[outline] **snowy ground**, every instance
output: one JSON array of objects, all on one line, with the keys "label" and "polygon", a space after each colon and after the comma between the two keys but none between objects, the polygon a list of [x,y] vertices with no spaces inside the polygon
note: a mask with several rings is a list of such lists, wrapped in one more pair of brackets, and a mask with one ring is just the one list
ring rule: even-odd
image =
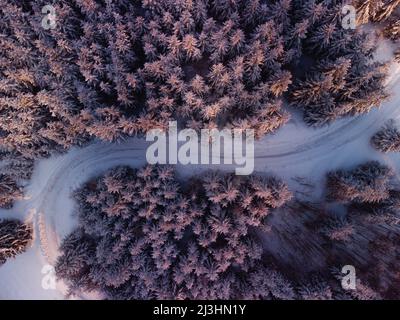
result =
[{"label": "snowy ground", "polygon": [[[53,264],[58,253],[58,247],[62,238],[74,229],[75,221],[73,215],[74,204],[70,197],[71,192],[84,182],[107,169],[123,164],[137,167],[145,164],[145,149],[148,144],[144,140],[130,139],[120,144],[112,144],[96,143],[81,149],[73,149],[65,155],[41,161],[36,165],[32,179],[26,190],[26,199],[17,202],[13,210],[0,210],[0,218],[16,218],[32,221],[34,225],[35,239],[32,246],[27,252],[16,257],[0,267],[0,299],[64,299],[65,288],[60,282],[56,288],[47,290],[42,287],[42,281],[46,275],[41,273],[43,266]],[[376,159],[387,163],[400,172],[400,154],[384,155],[377,152],[369,146],[369,139],[387,120],[400,118],[400,65],[394,64],[391,68],[391,77],[388,82],[388,88],[392,91],[393,97],[380,108],[360,117],[339,120],[332,125],[318,129],[307,128],[299,118],[295,117],[275,134],[258,141],[255,148],[255,170],[261,172],[272,172],[286,180],[293,192],[299,195],[308,190],[295,177],[307,178],[307,182],[316,186],[313,192],[313,197],[318,197],[327,171],[339,168],[350,167],[363,161]],[[180,176],[188,176],[209,168],[205,166],[186,166],[178,165],[177,170]],[[388,49],[383,46],[381,56],[387,54]],[[218,169],[233,169],[222,166]]]}]

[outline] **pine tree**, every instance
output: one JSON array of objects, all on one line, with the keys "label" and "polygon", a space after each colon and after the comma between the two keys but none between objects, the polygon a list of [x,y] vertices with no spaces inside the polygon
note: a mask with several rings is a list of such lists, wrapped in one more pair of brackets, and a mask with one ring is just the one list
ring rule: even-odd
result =
[{"label": "pine tree", "polygon": [[319,277],[313,277],[312,279],[300,286],[298,290],[300,295],[302,299],[307,300],[331,300],[333,299],[333,295],[332,290],[328,284],[322,279]]},{"label": "pine tree", "polygon": [[334,216],[329,219],[321,229],[321,232],[332,241],[349,241],[351,237],[354,232],[354,228],[351,222],[347,218],[343,217]]},{"label": "pine tree", "polygon": [[[372,63],[372,54],[375,50],[374,46],[369,46],[366,40],[367,34],[357,30],[345,30],[341,25],[341,12],[342,6],[336,1],[323,5],[323,9],[312,2],[304,4],[296,1],[294,24],[303,22],[306,28],[304,16],[312,17],[312,21],[304,32],[308,35],[301,42],[296,44],[288,39],[290,43],[305,53],[297,59],[297,64],[306,53],[307,59],[313,62],[306,72],[295,79],[293,86],[289,90],[289,97],[291,104],[304,110],[304,118],[307,124],[311,125],[320,126],[343,116],[349,116],[368,112],[371,108],[379,106],[388,96],[384,89],[387,71],[384,64]],[[368,6],[373,5],[370,0]],[[314,16],[310,16],[315,11]]]},{"label": "pine tree", "polygon": [[358,24],[362,24],[367,23],[371,20],[376,18],[378,14],[381,10],[384,4],[385,3],[381,0],[368,0],[364,1],[358,1],[357,4],[357,10]]}]

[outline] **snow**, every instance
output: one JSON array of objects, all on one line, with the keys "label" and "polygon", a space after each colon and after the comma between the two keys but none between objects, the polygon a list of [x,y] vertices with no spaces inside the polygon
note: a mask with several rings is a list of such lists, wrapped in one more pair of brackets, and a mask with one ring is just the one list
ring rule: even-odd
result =
[{"label": "snow", "polygon": [[[0,267],[0,299],[63,299],[66,292],[65,286],[59,281],[55,290],[51,289],[47,290],[42,287],[42,281],[45,275],[41,273],[43,266],[54,263],[58,253],[58,247],[61,241],[75,227],[74,210],[74,203],[70,196],[72,191],[89,179],[116,165],[127,165],[138,167],[146,164],[145,151],[148,143],[141,139],[133,138],[119,144],[94,143],[84,148],[73,148],[67,154],[40,161],[36,164],[30,184],[27,186],[25,199],[18,201],[12,210],[0,210],[0,218],[16,218],[33,221],[35,238],[31,247],[26,252],[8,261]],[[295,117],[286,125],[275,133],[255,143],[255,171],[273,173],[283,178],[289,185],[292,191],[299,195],[307,192],[307,187],[303,184],[307,176],[307,184],[316,185],[312,196],[318,199],[323,191],[324,177],[327,171],[354,166],[368,160],[379,160],[387,163],[400,172],[400,154],[385,155],[377,152],[369,144],[369,139],[387,120],[400,118],[400,65],[394,63],[391,67],[391,75],[387,84],[394,96],[379,109],[375,109],[369,113],[355,118],[342,119],[329,126],[317,129],[311,129],[305,126],[301,119]],[[219,165],[176,166],[180,178],[199,173],[207,169],[233,170],[233,166]],[[384,43],[380,46],[379,57],[384,59],[390,56],[390,46]],[[80,297],[89,299],[96,298],[96,294]]]}]

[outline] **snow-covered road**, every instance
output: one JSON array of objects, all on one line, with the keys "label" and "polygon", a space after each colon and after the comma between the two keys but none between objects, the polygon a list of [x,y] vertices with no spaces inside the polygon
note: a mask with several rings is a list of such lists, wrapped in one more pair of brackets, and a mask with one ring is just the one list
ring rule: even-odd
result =
[{"label": "snow-covered road", "polygon": [[[129,165],[137,167],[145,164],[145,150],[148,144],[143,140],[133,138],[119,144],[95,143],[84,148],[74,148],[64,155],[41,161],[36,165],[32,179],[26,190],[26,199],[17,202],[12,210],[0,210],[0,218],[12,217],[25,220],[29,219],[34,223],[35,239],[32,247],[25,253],[18,256],[0,267],[0,299],[62,299],[66,290],[60,282],[56,290],[42,288],[42,281],[46,275],[41,272],[44,265],[53,264],[57,255],[59,243],[74,227],[73,209],[74,205],[70,193],[87,180],[116,165]],[[325,173],[329,170],[353,165],[363,161],[375,159],[386,162],[400,171],[400,155],[382,155],[370,147],[369,138],[389,119],[400,117],[400,65],[394,64],[391,71],[392,75],[388,82],[388,87],[394,96],[378,110],[373,110],[369,114],[354,118],[342,119],[329,126],[318,129],[307,128],[300,119],[294,118],[275,134],[258,141],[255,147],[255,170],[261,172],[272,172],[286,180],[293,191],[301,191],[302,186],[291,178],[296,177],[312,177],[312,183],[317,186],[314,196],[319,197]],[[177,170],[180,176],[188,176],[210,168],[212,166],[186,166],[178,165]],[[220,166],[219,169],[232,169],[232,167]]]}]

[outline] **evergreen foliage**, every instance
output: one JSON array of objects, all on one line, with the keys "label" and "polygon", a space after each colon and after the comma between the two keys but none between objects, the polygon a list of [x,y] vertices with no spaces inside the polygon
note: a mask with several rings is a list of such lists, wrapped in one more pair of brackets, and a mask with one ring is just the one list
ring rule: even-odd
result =
[{"label": "evergreen foliage", "polygon": [[387,199],[389,196],[390,179],[393,173],[390,168],[375,161],[371,161],[358,166],[352,170],[340,170],[328,173],[327,178],[327,183],[328,199],[343,203],[356,202],[362,203],[363,202],[372,203],[381,201]]},{"label": "evergreen foliage", "polygon": [[31,226],[23,223],[17,220],[0,220],[0,265],[6,262],[7,259],[12,258],[21,253],[24,252],[30,243],[32,238],[32,230]]},{"label": "evergreen foliage", "polygon": [[383,128],[374,134],[371,138],[371,143],[374,148],[385,153],[390,152],[400,152],[400,133],[396,126],[395,121],[391,121],[386,124]]},{"label": "evergreen foliage", "polygon": [[190,181],[189,186],[183,187],[177,182],[171,167],[147,166],[138,170],[125,167],[119,167],[88,183],[81,189],[77,191],[79,228],[64,240],[56,267],[57,275],[68,282],[72,291],[99,289],[110,299],[263,299],[274,297],[281,299],[293,298],[294,294],[289,282],[280,274],[263,263],[261,243],[253,232],[267,224],[266,218],[271,209],[281,206],[292,197],[285,184],[273,177],[247,177],[211,172],[203,177]]}]

